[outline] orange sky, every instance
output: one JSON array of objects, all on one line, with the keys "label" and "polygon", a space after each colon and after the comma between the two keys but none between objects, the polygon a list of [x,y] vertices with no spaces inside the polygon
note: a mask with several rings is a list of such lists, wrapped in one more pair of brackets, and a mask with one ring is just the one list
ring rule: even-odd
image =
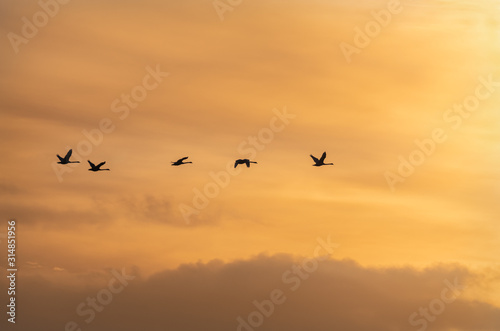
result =
[{"label": "orange sky", "polygon": [[[0,218],[18,220],[19,268],[26,281],[20,297],[31,301],[30,293],[58,297],[67,311],[59,314],[35,300],[19,318],[19,323],[46,323],[47,328],[63,330],[66,321],[80,318],[75,312],[76,305],[103,286],[112,268],[133,270],[139,277],[108,310],[131,312],[141,291],[151,291],[151,307],[140,311],[150,316],[150,324],[134,324],[105,310],[83,330],[135,329],[139,325],[155,330],[236,330],[238,317],[249,313],[252,300],[263,300],[291,264],[313,254],[318,238],[329,238],[339,245],[324,266],[293,299],[265,321],[260,330],[335,330],[419,330],[407,321],[411,313],[438,297],[444,280],[459,277],[468,284],[463,296],[432,323],[434,330],[497,330],[500,326],[499,210],[500,100],[500,6],[497,1],[440,0],[388,1],[243,1],[218,14],[213,1],[72,1],[62,5],[28,39],[24,25],[42,10],[38,2],[6,1],[0,3],[0,28],[3,35],[0,54],[0,126],[2,162]],[[152,306],[163,304],[154,289],[180,295],[170,304],[191,307],[200,324],[190,324],[179,316],[191,316],[183,309],[166,316]],[[248,157],[259,163],[229,175],[227,168],[235,159]],[[80,164],[72,167],[54,164],[70,147]],[[223,294],[210,315],[199,300],[207,300],[212,290]],[[319,157],[324,150],[335,165],[315,168],[309,154]],[[106,163],[111,172],[89,173],[86,160]],[[384,284],[401,295],[380,300],[375,290]],[[422,160],[407,177],[400,160]],[[363,46],[358,31],[371,26],[378,26]],[[336,325],[323,305],[328,301],[343,320]],[[198,192],[210,192],[202,209],[193,204]],[[170,162],[187,155],[193,164],[171,168]],[[335,298],[342,294],[360,299],[345,306]],[[314,311],[315,323],[293,320]],[[207,285],[190,288],[183,276]],[[427,155],[418,148],[423,142],[434,145]],[[98,129],[103,120],[111,125],[107,132]],[[187,207],[196,212],[188,220],[183,213]],[[386,20],[381,28],[374,15]],[[242,294],[235,302],[229,293]],[[226,277],[235,281],[225,288]],[[346,278],[334,273],[342,269]]]}]

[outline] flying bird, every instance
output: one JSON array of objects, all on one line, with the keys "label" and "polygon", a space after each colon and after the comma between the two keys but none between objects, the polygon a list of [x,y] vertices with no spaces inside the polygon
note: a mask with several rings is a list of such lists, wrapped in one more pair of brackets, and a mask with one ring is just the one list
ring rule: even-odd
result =
[{"label": "flying bird", "polygon": [[184,157],[174,162],[170,162],[173,163],[170,165],[174,166],[178,166],[184,164],[193,163],[189,161],[184,162],[182,162],[188,158],[189,157]]},{"label": "flying bird", "polygon": [[107,162],[102,162],[99,164],[97,166],[90,161],[88,159],[88,162],[91,168],[87,170],[96,172],[99,171],[110,171],[110,169],[101,169],[100,167],[104,165]]},{"label": "flying bird", "polygon": [[324,161],[326,157],[326,152],[324,152],[319,160],[318,158],[317,158],[312,155],[310,155],[313,160],[314,160],[315,164],[312,166],[317,166],[317,167],[325,165],[333,165],[333,163],[324,163]]},{"label": "flying bird", "polygon": [[240,164],[246,164],[247,167],[250,167],[250,163],[254,163],[257,164],[257,162],[251,161],[248,159],[239,159],[235,161],[234,168],[235,168]]},{"label": "flying bird", "polygon": [[64,158],[57,154],[57,156],[59,160],[58,164],[62,164],[77,163],[81,163],[78,161],[71,161],[69,160],[72,154],[72,149],[70,149],[67,153]]}]

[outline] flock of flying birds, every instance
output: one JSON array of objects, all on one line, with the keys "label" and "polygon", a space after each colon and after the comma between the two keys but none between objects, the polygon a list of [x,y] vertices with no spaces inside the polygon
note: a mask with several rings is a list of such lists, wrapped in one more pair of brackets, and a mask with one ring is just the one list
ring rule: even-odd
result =
[{"label": "flock of flying birds", "polygon": [[[59,160],[58,164],[81,163],[78,161],[69,161],[72,154],[72,149],[70,149],[64,157],[57,155]],[[316,163],[312,165],[317,167],[327,165],[333,165],[333,163],[323,163],[326,157],[326,153],[325,151],[319,159],[312,155],[310,155],[314,162]],[[88,161],[90,167],[89,171],[97,172],[98,171],[110,171],[110,169],[104,169],[100,168],[107,162],[102,162],[96,165],[89,160]],[[234,168],[241,164],[245,164],[248,167],[250,167],[250,164],[253,163],[257,164],[257,162],[246,159],[237,159],[234,164]],[[185,161],[189,157],[184,157],[179,159],[171,164],[173,166],[177,166],[192,163],[191,161]]]}]

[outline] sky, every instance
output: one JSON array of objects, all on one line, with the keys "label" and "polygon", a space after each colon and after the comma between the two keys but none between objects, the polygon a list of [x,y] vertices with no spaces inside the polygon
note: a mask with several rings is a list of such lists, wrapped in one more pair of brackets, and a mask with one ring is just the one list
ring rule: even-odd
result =
[{"label": "sky", "polygon": [[[2,157],[0,177],[1,261],[5,267],[7,220],[16,219],[17,258],[16,324],[8,323],[4,309],[0,324],[10,330],[131,330],[174,331],[218,330],[491,331],[500,329],[499,199],[500,165],[500,3],[495,0],[429,0],[387,1],[265,0],[23,1],[5,0],[0,5],[0,150]],[[319,158],[324,151],[333,166],[312,167],[311,154]],[[55,163],[71,148],[77,164],[63,165]],[[105,161],[110,171],[90,172],[87,159],[96,164]],[[249,168],[232,165],[242,157],[257,162]],[[7,278],[2,276],[0,298],[7,304]],[[187,155],[193,163],[175,167],[170,163]]]}]

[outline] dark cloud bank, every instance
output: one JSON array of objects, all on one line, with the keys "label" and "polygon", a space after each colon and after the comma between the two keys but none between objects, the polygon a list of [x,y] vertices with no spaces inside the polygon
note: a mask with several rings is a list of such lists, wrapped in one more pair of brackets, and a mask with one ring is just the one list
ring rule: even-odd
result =
[{"label": "dark cloud bank", "polygon": [[[159,273],[147,279],[140,276],[140,272],[118,269],[92,275],[61,275],[61,271],[32,274],[18,272],[17,321],[15,326],[9,324],[8,329],[25,330],[79,330],[106,331],[110,330],[133,331],[145,330],[160,331],[282,330],[295,331],[311,330],[318,331],[336,330],[353,331],[423,330],[450,331],[496,331],[500,329],[500,308],[487,303],[467,299],[471,288],[486,286],[483,276],[458,265],[440,265],[420,271],[410,268],[365,268],[351,261],[326,260],[320,261],[281,254],[272,256],[261,255],[250,260],[225,263],[216,260],[205,264],[189,264]],[[2,288],[8,285],[2,279]],[[409,317],[414,315],[412,326]],[[1,324],[6,325],[5,316]]]}]

